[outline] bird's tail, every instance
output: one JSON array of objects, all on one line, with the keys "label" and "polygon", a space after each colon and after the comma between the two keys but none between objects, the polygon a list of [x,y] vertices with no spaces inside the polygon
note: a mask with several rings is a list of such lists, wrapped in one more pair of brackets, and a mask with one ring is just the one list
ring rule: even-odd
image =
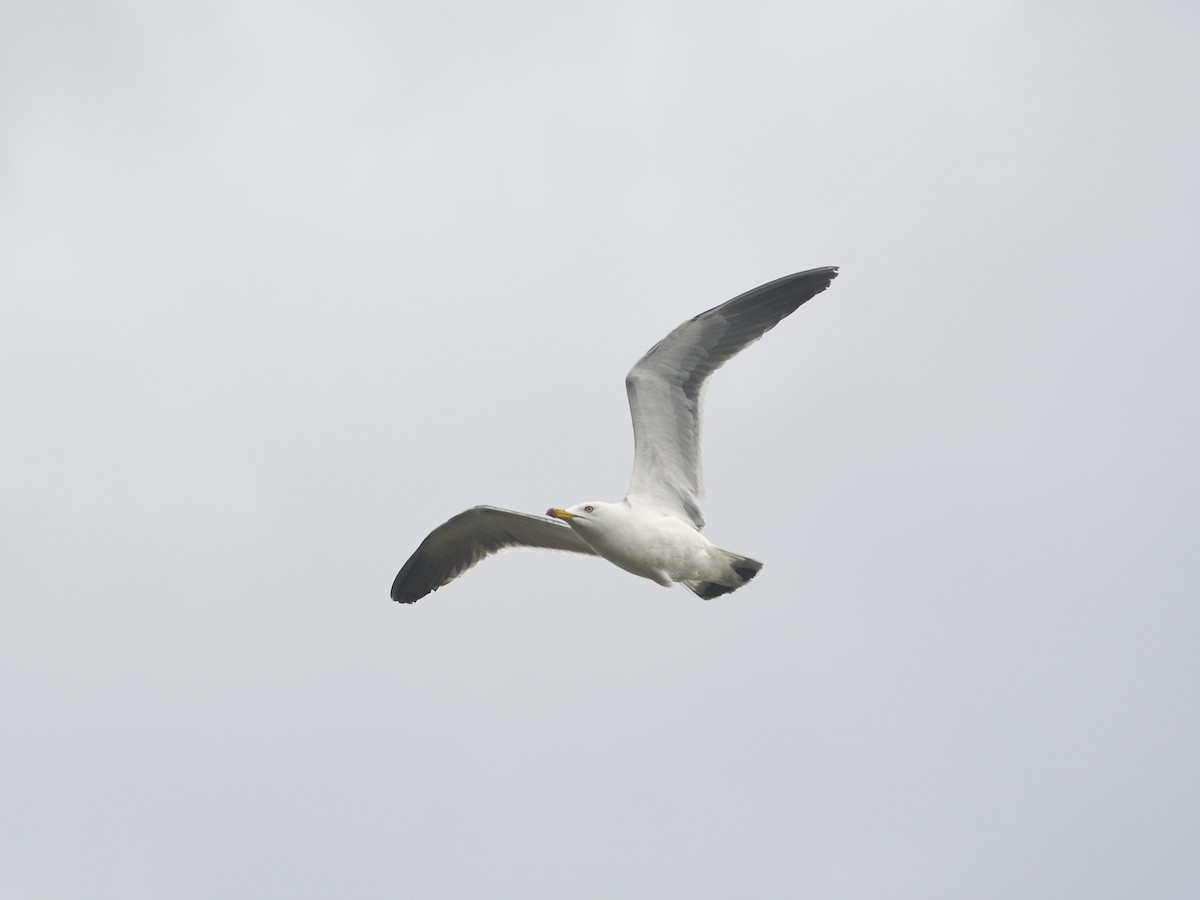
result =
[{"label": "bird's tail", "polygon": [[729,593],[748,583],[761,569],[763,565],[760,561],[722,550],[729,564],[728,575],[720,581],[683,581],[682,584],[702,599],[709,600]]}]

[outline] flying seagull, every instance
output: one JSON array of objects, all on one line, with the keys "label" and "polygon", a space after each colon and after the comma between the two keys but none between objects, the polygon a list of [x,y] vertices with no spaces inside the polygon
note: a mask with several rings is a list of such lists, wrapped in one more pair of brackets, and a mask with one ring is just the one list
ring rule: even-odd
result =
[{"label": "flying seagull", "polygon": [[682,323],[652,348],[633,366],[626,379],[635,443],[633,473],[626,497],[618,503],[590,501],[566,508],[553,507],[543,516],[480,505],[458,514],[431,532],[400,570],[391,589],[392,600],[409,604],[439,589],[494,552],[517,546],[597,555],[630,572],[666,586],[679,582],[706,601],[735,590],[751,580],[763,566],[760,561],[717,547],[700,533],[704,520],[701,510],[700,420],[702,393],[706,379],[719,367],[828,286],[837,274],[837,267],[823,267],[785,276],[749,291]]}]

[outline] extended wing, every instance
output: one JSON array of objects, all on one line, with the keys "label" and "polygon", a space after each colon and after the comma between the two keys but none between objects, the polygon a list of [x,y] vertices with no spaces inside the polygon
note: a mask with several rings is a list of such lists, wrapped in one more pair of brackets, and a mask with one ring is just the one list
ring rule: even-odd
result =
[{"label": "extended wing", "polygon": [[709,375],[812,297],[826,289],[837,274],[837,267],[824,267],[790,275],[762,285],[682,323],[641,358],[629,372],[626,382],[635,438],[635,459],[628,496],[656,505],[690,520],[698,529],[704,525],[701,503],[703,490],[700,454],[701,407],[702,389]]},{"label": "extended wing", "polygon": [[557,550],[588,554],[595,554],[565,523],[554,519],[488,506],[476,506],[455,516],[432,531],[399,571],[391,590],[391,599],[404,603],[412,603],[453,580],[489,555],[504,549],[518,547]]}]

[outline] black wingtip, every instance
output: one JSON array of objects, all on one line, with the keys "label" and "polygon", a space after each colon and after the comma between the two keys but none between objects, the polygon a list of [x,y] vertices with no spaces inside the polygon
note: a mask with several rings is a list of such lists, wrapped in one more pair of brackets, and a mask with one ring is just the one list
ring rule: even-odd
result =
[{"label": "black wingtip", "polygon": [[839,275],[840,266],[824,266],[796,273],[790,276],[786,276],[779,281],[789,281],[825,277],[826,281],[826,285]]},{"label": "black wingtip", "polygon": [[425,594],[414,595],[405,591],[404,587],[403,570],[396,577],[391,588],[390,595],[391,599],[396,602],[406,604],[413,604]]},{"label": "black wingtip", "polygon": [[789,278],[797,279],[807,277],[823,276],[828,279],[827,284],[839,275],[840,266],[825,266],[812,269],[797,273]]}]

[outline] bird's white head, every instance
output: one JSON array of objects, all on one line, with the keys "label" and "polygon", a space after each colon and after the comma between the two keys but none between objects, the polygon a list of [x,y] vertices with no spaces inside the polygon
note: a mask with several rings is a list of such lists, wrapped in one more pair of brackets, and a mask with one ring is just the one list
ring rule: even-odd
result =
[{"label": "bird's white head", "polygon": [[602,524],[613,516],[613,509],[620,504],[607,503],[600,501],[589,501],[565,509],[556,507],[548,510],[545,515],[562,520],[574,527],[587,527]]}]

